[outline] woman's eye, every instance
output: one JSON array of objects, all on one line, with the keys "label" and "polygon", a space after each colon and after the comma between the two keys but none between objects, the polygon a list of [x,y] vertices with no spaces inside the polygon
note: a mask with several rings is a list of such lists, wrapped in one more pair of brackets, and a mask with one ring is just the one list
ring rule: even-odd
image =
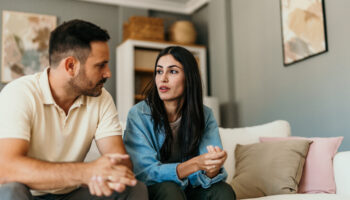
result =
[{"label": "woman's eye", "polygon": [[157,75],[158,74],[162,74],[162,70],[156,70]]},{"label": "woman's eye", "polygon": [[173,74],[177,74],[179,72],[175,70],[171,70],[170,73]]}]

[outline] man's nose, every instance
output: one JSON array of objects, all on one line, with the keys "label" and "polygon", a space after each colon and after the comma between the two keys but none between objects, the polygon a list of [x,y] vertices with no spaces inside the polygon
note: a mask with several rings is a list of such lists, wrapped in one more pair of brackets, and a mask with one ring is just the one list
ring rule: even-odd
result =
[{"label": "man's nose", "polygon": [[111,72],[109,66],[107,66],[105,72],[104,70],[103,78],[110,78],[111,76]]}]

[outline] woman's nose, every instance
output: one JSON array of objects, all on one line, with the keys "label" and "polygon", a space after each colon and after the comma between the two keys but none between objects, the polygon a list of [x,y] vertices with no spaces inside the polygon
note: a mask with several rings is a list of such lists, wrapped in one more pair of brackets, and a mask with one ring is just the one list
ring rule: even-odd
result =
[{"label": "woman's nose", "polygon": [[161,81],[163,82],[167,82],[168,81],[168,77],[167,77],[166,73],[163,73],[161,76]]}]

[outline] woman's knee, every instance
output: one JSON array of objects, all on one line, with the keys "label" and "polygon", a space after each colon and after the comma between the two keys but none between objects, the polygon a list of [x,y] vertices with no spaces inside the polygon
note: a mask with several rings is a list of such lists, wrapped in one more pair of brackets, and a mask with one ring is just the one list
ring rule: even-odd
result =
[{"label": "woman's knee", "polygon": [[185,194],[179,185],[173,182],[164,182],[160,183],[157,183],[148,187],[149,196],[151,200],[154,199],[154,200],[158,199],[177,200],[184,200],[186,199]]},{"label": "woman's knee", "polygon": [[216,183],[212,185],[210,189],[211,191],[211,193],[216,194],[218,198],[216,199],[224,199],[235,200],[236,198],[235,192],[234,191],[230,185],[223,181]]}]

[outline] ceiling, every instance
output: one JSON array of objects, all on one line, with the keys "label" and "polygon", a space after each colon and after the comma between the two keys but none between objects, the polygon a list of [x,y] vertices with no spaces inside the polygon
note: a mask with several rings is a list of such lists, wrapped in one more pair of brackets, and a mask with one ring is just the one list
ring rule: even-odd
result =
[{"label": "ceiling", "polygon": [[187,14],[191,14],[196,10],[210,1],[211,0],[80,0],[78,1],[83,1],[90,2],[106,4],[122,6],[149,9],[163,11],[178,13]]}]

